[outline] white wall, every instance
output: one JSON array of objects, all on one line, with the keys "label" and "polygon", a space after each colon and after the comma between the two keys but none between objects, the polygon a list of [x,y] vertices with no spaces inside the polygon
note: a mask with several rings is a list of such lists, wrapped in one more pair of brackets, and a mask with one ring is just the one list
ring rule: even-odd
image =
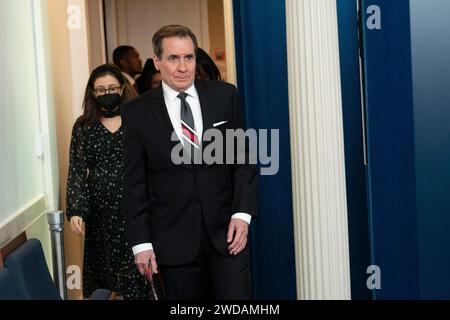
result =
[{"label": "white wall", "polygon": [[30,1],[0,1],[0,8],[1,17],[0,21],[2,50],[0,50],[0,108],[1,112],[0,123],[0,148],[1,152],[0,163],[0,222],[21,210],[45,192],[43,161],[36,154],[36,142],[40,133],[39,108],[39,97],[37,81],[37,72],[35,64],[36,54],[34,36],[33,13]]},{"label": "white wall", "polygon": [[46,0],[22,0],[20,1],[0,1],[0,41],[2,45],[0,52],[0,162],[0,247],[4,245],[25,231],[28,237],[35,237],[41,240],[48,263],[51,269],[50,235],[46,223],[46,212],[57,209],[58,205],[58,165],[56,159],[57,154],[53,110],[52,88],[49,64],[47,31]]},{"label": "white wall", "polygon": [[152,55],[152,36],[161,26],[169,24],[180,24],[188,26],[196,35],[200,46],[209,51],[208,19],[207,4],[207,0],[105,0],[105,7],[107,22],[108,48],[109,61],[112,61],[112,52],[118,45],[130,45],[136,48],[141,55],[143,62]]}]

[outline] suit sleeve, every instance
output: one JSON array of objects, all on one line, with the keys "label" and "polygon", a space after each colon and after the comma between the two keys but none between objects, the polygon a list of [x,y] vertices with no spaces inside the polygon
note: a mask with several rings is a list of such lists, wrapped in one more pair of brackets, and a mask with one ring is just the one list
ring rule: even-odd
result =
[{"label": "suit sleeve", "polygon": [[[235,161],[233,167],[233,190],[232,213],[247,213],[253,217],[257,216],[258,183],[257,169],[256,164],[252,163],[250,155],[249,145],[246,141],[245,148],[240,150],[239,148],[235,149]],[[243,117],[237,95],[236,87],[233,87],[233,122],[234,130],[241,129],[245,131],[246,130]],[[240,164],[236,160],[240,158],[245,158],[245,164]]]},{"label": "suit sleeve", "polygon": [[152,242],[149,217],[150,213],[150,198],[149,187],[146,168],[146,158],[145,151],[133,122],[127,110],[125,105],[122,114],[122,123],[124,135],[124,167],[122,184],[123,186],[123,203],[125,220],[127,228],[127,235],[130,246],[135,246],[144,243],[148,243]]}]

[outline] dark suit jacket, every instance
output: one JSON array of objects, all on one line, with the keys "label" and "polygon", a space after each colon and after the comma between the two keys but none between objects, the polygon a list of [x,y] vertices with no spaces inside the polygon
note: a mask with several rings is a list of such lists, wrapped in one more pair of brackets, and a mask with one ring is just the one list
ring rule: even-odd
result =
[{"label": "dark suit jacket", "polygon": [[[215,248],[224,254],[228,254],[226,236],[231,216],[239,211],[256,217],[257,195],[258,191],[256,166],[247,164],[228,165],[224,164],[176,165],[171,161],[172,148],[179,142],[171,142],[171,135],[174,130],[169,117],[164,100],[162,86],[159,87],[131,101],[122,108],[122,116],[124,135],[124,146],[123,201],[129,242],[131,246],[152,241],[158,263],[164,265],[178,265],[192,262],[198,251],[200,238],[201,216],[203,213],[209,235]],[[201,80],[195,82],[200,101],[204,131],[213,127],[214,122],[229,121],[216,128],[223,132],[227,129],[243,128],[243,121],[238,102],[236,89],[233,85],[216,81]],[[203,140],[203,148],[209,143]]]}]

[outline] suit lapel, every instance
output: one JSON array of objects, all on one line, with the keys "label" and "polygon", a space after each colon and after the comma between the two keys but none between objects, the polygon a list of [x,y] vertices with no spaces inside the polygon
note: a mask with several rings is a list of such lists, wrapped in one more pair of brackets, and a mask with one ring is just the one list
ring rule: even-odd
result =
[{"label": "suit lapel", "polygon": [[204,141],[205,131],[213,127],[214,118],[213,115],[213,111],[214,109],[212,104],[213,102],[211,98],[207,89],[207,81],[196,81],[195,84],[196,89],[199,96],[200,103],[203,123],[202,142],[202,146],[203,150],[206,146],[211,141]]},{"label": "suit lapel", "polygon": [[161,84],[157,90],[152,91],[151,95],[152,95],[153,102],[151,110],[155,115],[160,126],[167,138],[171,143],[173,148],[180,142],[177,136],[175,141],[172,141],[171,137],[174,130],[173,126],[170,119],[164,99],[163,91]]},{"label": "suit lapel", "polygon": [[[171,146],[169,152],[181,142],[175,134],[175,140],[172,141],[171,137],[174,132],[174,128],[170,119],[165,102],[162,86],[161,84],[157,89],[151,92],[152,98],[153,99],[152,104],[150,108],[156,117],[159,124]],[[182,163],[178,166],[190,170],[194,169],[192,165]]]}]

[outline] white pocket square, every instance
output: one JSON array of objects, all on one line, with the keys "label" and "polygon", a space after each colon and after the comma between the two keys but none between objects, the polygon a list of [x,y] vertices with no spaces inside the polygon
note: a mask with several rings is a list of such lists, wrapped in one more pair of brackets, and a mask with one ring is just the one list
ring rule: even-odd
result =
[{"label": "white pocket square", "polygon": [[223,121],[215,123],[214,122],[213,127],[215,127],[219,126],[228,122],[229,121]]}]

